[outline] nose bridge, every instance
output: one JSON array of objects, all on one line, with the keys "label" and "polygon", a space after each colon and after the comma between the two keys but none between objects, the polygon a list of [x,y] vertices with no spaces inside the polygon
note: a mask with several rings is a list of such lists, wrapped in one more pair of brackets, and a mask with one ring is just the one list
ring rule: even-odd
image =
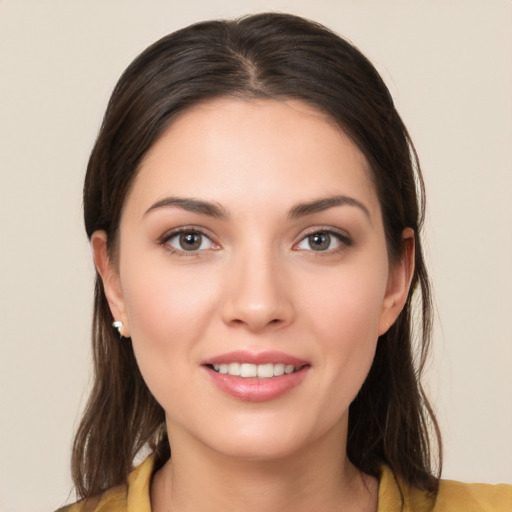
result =
[{"label": "nose bridge", "polygon": [[232,324],[244,324],[249,330],[256,331],[264,329],[271,325],[282,326],[291,321],[293,314],[293,310],[286,284],[285,273],[281,259],[275,250],[270,245],[252,243],[239,250],[233,255],[232,268],[229,278],[231,282],[224,306],[223,314],[225,322]]}]

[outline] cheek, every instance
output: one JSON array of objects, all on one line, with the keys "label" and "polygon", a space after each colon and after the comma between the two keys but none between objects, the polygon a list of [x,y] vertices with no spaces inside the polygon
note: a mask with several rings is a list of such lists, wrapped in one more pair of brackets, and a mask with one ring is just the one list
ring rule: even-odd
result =
[{"label": "cheek", "polygon": [[179,338],[191,336],[199,322],[210,314],[214,300],[212,289],[213,274],[210,269],[199,269],[192,265],[176,265],[168,261],[167,255],[157,252],[149,256],[133,252],[124,262],[125,273],[121,268],[122,289],[133,339],[137,337],[150,340],[157,340],[163,337],[169,340],[171,333]]},{"label": "cheek", "polygon": [[[320,365],[326,373],[326,379],[332,387],[332,396],[337,396],[342,403],[341,407],[346,408],[355,397],[363,383],[372,364],[379,335],[379,320],[387,283],[387,268],[383,265],[367,266],[361,271],[354,267],[344,272],[333,273],[324,283],[322,294],[317,286],[314,293],[310,293],[308,301],[305,305],[304,310],[315,333],[316,342],[319,346]],[[328,402],[327,407],[336,406],[333,402]]]},{"label": "cheek", "polygon": [[325,332],[325,338],[331,340],[335,345],[337,338],[347,340],[376,339],[378,335],[378,329],[380,316],[386,291],[387,279],[387,268],[381,265],[374,268],[367,266],[360,271],[356,268],[349,267],[338,272],[332,272],[324,277],[314,288],[310,287],[307,300],[304,304],[304,310],[310,318],[315,319],[318,328]]},{"label": "cheek", "polygon": [[[190,369],[200,358],[198,344],[205,329],[215,311],[214,288],[208,280],[208,276],[182,268],[172,270],[165,262],[158,264],[154,261],[143,268],[137,269],[132,262],[138,259],[133,257],[133,261],[126,261],[126,268],[131,270],[123,276],[123,291],[134,351],[140,370],[150,389],[160,403],[166,388],[179,386],[185,380]],[[169,379],[170,374],[181,377]]]}]

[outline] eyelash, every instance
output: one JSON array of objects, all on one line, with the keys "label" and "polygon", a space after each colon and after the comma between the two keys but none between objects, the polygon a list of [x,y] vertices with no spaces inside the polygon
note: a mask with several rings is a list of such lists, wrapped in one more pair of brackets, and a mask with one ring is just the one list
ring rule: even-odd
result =
[{"label": "eyelash", "polygon": [[[326,235],[330,238],[335,238],[339,242],[339,246],[333,249],[321,250],[316,251],[311,247],[305,252],[310,252],[317,256],[329,255],[342,252],[353,244],[352,239],[344,232],[339,231],[332,228],[315,227],[303,235],[299,241],[292,247],[297,251],[301,250],[296,248],[310,237],[321,234]],[[172,254],[183,257],[191,257],[198,256],[200,252],[208,249],[197,249],[189,251],[177,249],[169,244],[171,240],[183,234],[198,235],[209,240],[212,245],[217,245],[208,234],[202,230],[195,227],[181,227],[165,234],[159,239],[159,244]]]}]

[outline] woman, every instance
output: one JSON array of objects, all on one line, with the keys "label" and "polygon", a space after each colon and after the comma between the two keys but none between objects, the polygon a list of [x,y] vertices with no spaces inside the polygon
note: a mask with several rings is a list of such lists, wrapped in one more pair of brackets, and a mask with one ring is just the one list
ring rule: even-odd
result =
[{"label": "woman", "polygon": [[[74,444],[73,475],[80,502],[68,510],[134,511],[241,510],[511,510],[511,487],[471,486],[439,481],[441,450],[437,423],[419,382],[430,334],[430,292],[419,235],[423,217],[423,184],[414,148],[387,89],[371,63],[352,46],[320,25],[285,14],[262,14],[236,20],[200,23],[167,36],[146,50],[126,70],[115,89],[89,163],[84,190],[85,224],[92,244],[97,272],[93,337],[95,365],[95,384]],[[415,290],[421,300],[420,355],[412,353],[412,298]],[[148,447],[152,454],[132,472],[134,457]]]}]

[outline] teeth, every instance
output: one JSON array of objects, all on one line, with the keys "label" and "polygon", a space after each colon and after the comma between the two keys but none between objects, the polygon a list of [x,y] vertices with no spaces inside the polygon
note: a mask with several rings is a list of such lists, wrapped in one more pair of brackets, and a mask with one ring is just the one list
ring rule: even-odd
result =
[{"label": "teeth", "polygon": [[256,377],[257,375],[257,366],[253,364],[242,363],[240,366],[240,376],[243,377]]},{"label": "teeth", "polygon": [[274,365],[272,364],[264,364],[262,365],[258,365],[257,368],[257,376],[260,378],[270,378],[274,376],[273,369],[274,371]]},{"label": "teeth", "polygon": [[231,363],[227,366],[229,367],[227,374],[228,373],[231,375],[240,375],[240,363]]},{"label": "teeth", "polygon": [[285,365],[283,364],[275,364],[274,367],[273,372],[274,376],[279,376],[284,374],[285,369]]},{"label": "teeth", "polygon": [[258,365],[246,363],[235,363],[214,365],[213,366],[214,370],[221,374],[227,374],[233,376],[238,376],[246,378],[271,378],[276,376],[280,376],[284,374],[290,374],[299,369],[292,365],[286,365],[281,363],[275,364],[270,363]]}]

